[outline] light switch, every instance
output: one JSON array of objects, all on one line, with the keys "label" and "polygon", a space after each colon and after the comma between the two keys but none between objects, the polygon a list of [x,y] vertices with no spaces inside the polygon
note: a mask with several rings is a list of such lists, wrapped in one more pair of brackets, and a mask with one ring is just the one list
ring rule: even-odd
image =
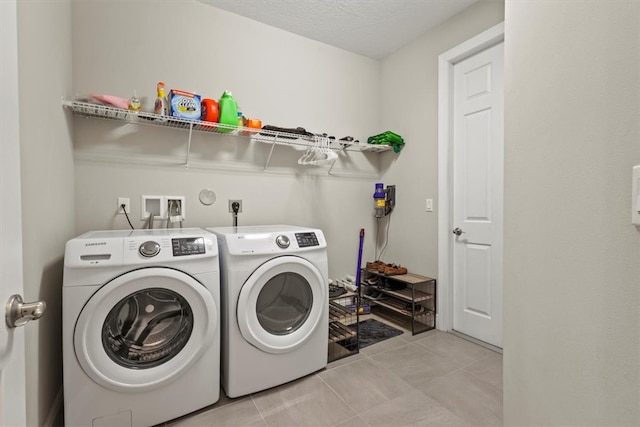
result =
[{"label": "light switch", "polygon": [[632,177],[632,224],[640,227],[640,165],[633,166]]},{"label": "light switch", "polygon": [[426,211],[428,212],[432,212],[433,210],[433,199],[426,199]]}]

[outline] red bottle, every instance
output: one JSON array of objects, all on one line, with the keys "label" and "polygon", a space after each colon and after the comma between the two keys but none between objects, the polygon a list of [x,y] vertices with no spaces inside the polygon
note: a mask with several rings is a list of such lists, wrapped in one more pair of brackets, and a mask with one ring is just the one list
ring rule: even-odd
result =
[{"label": "red bottle", "polygon": [[219,106],[216,100],[212,99],[204,98],[201,103],[201,120],[204,121],[214,122],[217,123],[219,119]]}]

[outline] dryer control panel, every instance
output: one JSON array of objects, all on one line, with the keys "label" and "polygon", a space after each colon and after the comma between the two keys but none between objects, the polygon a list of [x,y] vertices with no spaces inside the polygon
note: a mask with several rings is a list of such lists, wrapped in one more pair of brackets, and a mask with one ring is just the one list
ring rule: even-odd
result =
[{"label": "dryer control panel", "polygon": [[314,251],[326,248],[326,243],[322,231],[316,229],[300,230],[264,230],[267,231],[247,229],[248,232],[239,231],[234,233],[232,232],[220,236],[222,244],[226,247],[226,251],[232,255],[276,254],[297,252]]}]

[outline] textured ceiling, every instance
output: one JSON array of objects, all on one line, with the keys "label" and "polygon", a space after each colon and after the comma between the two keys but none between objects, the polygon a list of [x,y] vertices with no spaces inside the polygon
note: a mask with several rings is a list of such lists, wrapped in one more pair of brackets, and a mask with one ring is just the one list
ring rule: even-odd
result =
[{"label": "textured ceiling", "polygon": [[204,3],[274,27],[375,59],[382,59],[478,0],[197,0]]}]

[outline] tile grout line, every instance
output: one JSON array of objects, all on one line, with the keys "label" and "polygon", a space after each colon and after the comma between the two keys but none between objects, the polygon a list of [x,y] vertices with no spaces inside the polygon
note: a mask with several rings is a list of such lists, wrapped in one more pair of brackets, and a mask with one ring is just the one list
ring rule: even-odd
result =
[{"label": "tile grout line", "polygon": [[[458,364],[454,362],[450,362],[463,369],[467,368],[474,364],[494,356],[497,355],[503,356],[501,354],[480,345],[464,340],[468,343],[470,343],[477,347],[490,351],[494,354],[489,354],[485,356],[479,358],[472,361],[467,364]],[[417,345],[432,354],[444,359],[447,359],[428,349],[428,347],[419,344]],[[460,338],[455,336],[457,335],[450,334],[450,336]],[[423,340],[428,339],[428,337]]]},{"label": "tile grout line", "polygon": [[254,399],[254,394],[250,394],[249,396],[251,400],[252,403],[258,412],[258,413],[263,421],[267,427],[269,427],[269,424],[266,419],[264,415],[260,409],[259,408]]},{"label": "tile grout line", "polygon": [[[459,368],[438,378],[439,379],[447,379],[445,378],[451,376],[454,374],[461,372],[468,374],[474,378],[478,379],[480,381],[485,385],[497,392],[501,395],[501,402],[502,400],[503,392],[502,390],[483,380],[472,373],[468,371],[463,368]],[[481,403],[482,406],[491,412],[494,413],[491,407],[483,403]],[[501,418],[504,414],[499,414]],[[465,418],[462,415],[461,418]],[[431,396],[432,397],[435,399],[435,397]]]},{"label": "tile grout line", "polygon": [[493,388],[503,394],[503,389],[499,388],[496,386],[488,382],[482,378],[472,372],[469,371],[465,368],[461,368],[461,370],[477,379],[483,383]]},{"label": "tile grout line", "polygon": [[317,375],[317,376],[338,398],[339,399],[345,403],[345,405],[355,414],[351,417],[341,421],[337,424],[339,424],[353,418],[357,415],[359,418],[359,413],[350,405],[349,404],[347,400],[346,400],[332,387],[319,375]]}]

